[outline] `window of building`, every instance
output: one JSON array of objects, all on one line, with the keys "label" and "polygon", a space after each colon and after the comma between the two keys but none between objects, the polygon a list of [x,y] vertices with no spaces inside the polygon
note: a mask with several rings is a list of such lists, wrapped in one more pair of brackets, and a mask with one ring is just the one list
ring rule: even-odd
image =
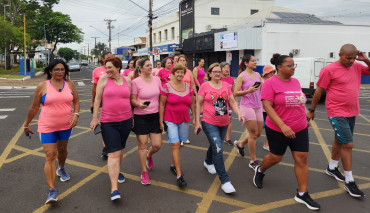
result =
[{"label": "window of building", "polygon": [[171,30],[171,37],[173,41],[175,38],[175,27],[172,27]]},{"label": "window of building", "polygon": [[161,30],[158,34],[159,40],[160,43],[162,40]]},{"label": "window of building", "polygon": [[211,11],[211,15],[219,15],[220,13],[220,8],[213,8],[212,6]]},{"label": "window of building", "polygon": [[153,36],[153,42],[156,43],[156,33],[154,33]]},{"label": "window of building", "polygon": [[258,12],[260,10],[252,9],[251,11],[251,15],[252,15]]},{"label": "window of building", "polygon": [[164,30],[164,40],[167,41],[168,39],[168,30],[166,30],[168,29]]}]

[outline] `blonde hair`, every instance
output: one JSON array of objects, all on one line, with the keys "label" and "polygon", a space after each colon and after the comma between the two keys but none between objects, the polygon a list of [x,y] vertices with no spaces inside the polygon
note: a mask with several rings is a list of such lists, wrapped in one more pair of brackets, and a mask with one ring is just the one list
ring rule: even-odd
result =
[{"label": "blonde hair", "polygon": [[210,74],[215,67],[221,67],[219,63],[214,63],[210,65],[207,71],[207,77],[208,81],[212,81],[211,80]]}]

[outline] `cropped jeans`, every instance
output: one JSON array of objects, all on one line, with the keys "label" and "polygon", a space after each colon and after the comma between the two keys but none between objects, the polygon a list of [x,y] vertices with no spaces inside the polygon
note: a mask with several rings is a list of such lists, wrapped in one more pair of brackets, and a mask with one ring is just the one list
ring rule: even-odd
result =
[{"label": "cropped jeans", "polygon": [[217,173],[220,179],[221,183],[222,184],[223,184],[230,181],[227,173],[225,169],[223,158],[223,154],[222,141],[224,140],[228,126],[228,125],[222,127],[210,124],[203,121],[202,120],[201,124],[210,144],[207,153],[205,160],[205,162],[209,165],[214,164]]}]

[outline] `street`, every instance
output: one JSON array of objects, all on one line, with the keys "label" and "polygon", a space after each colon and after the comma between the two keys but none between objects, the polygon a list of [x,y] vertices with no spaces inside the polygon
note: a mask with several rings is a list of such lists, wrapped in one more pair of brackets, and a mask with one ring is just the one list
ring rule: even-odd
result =
[{"label": "street", "polygon": [[[74,128],[69,142],[66,169],[72,178],[68,182],[62,182],[56,177],[56,188],[59,193],[59,201],[53,205],[44,205],[48,190],[43,170],[45,157],[37,133],[37,115],[30,126],[35,133],[30,139],[23,134],[23,124],[36,87],[15,88],[0,87],[0,205],[0,212],[235,212],[312,212],[304,206],[293,200],[298,185],[294,174],[294,161],[288,149],[282,162],[267,171],[262,189],[257,189],[252,182],[254,171],[248,167],[249,155],[247,145],[245,149],[246,155],[243,159],[238,155],[234,147],[223,144],[225,167],[237,192],[229,196],[222,192],[218,176],[209,174],[203,165],[208,145],[208,140],[203,132],[196,136],[190,126],[189,133],[190,143],[181,148],[181,167],[188,185],[185,189],[177,188],[176,179],[170,171],[171,155],[171,147],[167,143],[167,135],[163,133],[163,146],[153,157],[155,168],[149,171],[151,185],[145,186],[140,183],[140,168],[137,156],[137,144],[135,136],[132,132],[127,142],[121,169],[126,178],[125,182],[118,185],[122,198],[118,203],[110,201],[110,183],[107,172],[106,161],[100,158],[102,146],[101,135],[94,135],[89,127],[92,116],[89,108],[91,101],[91,74],[94,66],[82,66],[81,71],[71,73],[71,78],[74,82],[78,91],[81,107],[78,125]],[[333,138],[333,131],[327,119],[324,103],[320,103],[316,109],[316,116],[309,129],[310,142],[309,161],[309,192],[312,198],[320,204],[322,212],[369,212],[370,206],[369,198],[357,199],[350,196],[343,188],[344,184],[325,174],[325,170],[328,164]],[[366,195],[370,197],[370,171],[369,167],[370,143],[370,90],[360,90],[360,114],[356,119],[353,155],[353,173],[357,184]],[[238,140],[245,134],[245,129],[234,115],[231,141]],[[257,141],[256,154],[259,161],[268,153],[262,149],[265,138],[264,131]],[[312,100],[308,99],[307,108]]]}]

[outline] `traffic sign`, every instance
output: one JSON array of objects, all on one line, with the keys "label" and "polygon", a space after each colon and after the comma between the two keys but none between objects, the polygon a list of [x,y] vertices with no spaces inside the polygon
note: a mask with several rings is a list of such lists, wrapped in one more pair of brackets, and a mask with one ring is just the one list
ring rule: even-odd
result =
[{"label": "traffic sign", "polygon": [[159,55],[160,53],[160,49],[158,48],[154,50],[154,55]]}]

